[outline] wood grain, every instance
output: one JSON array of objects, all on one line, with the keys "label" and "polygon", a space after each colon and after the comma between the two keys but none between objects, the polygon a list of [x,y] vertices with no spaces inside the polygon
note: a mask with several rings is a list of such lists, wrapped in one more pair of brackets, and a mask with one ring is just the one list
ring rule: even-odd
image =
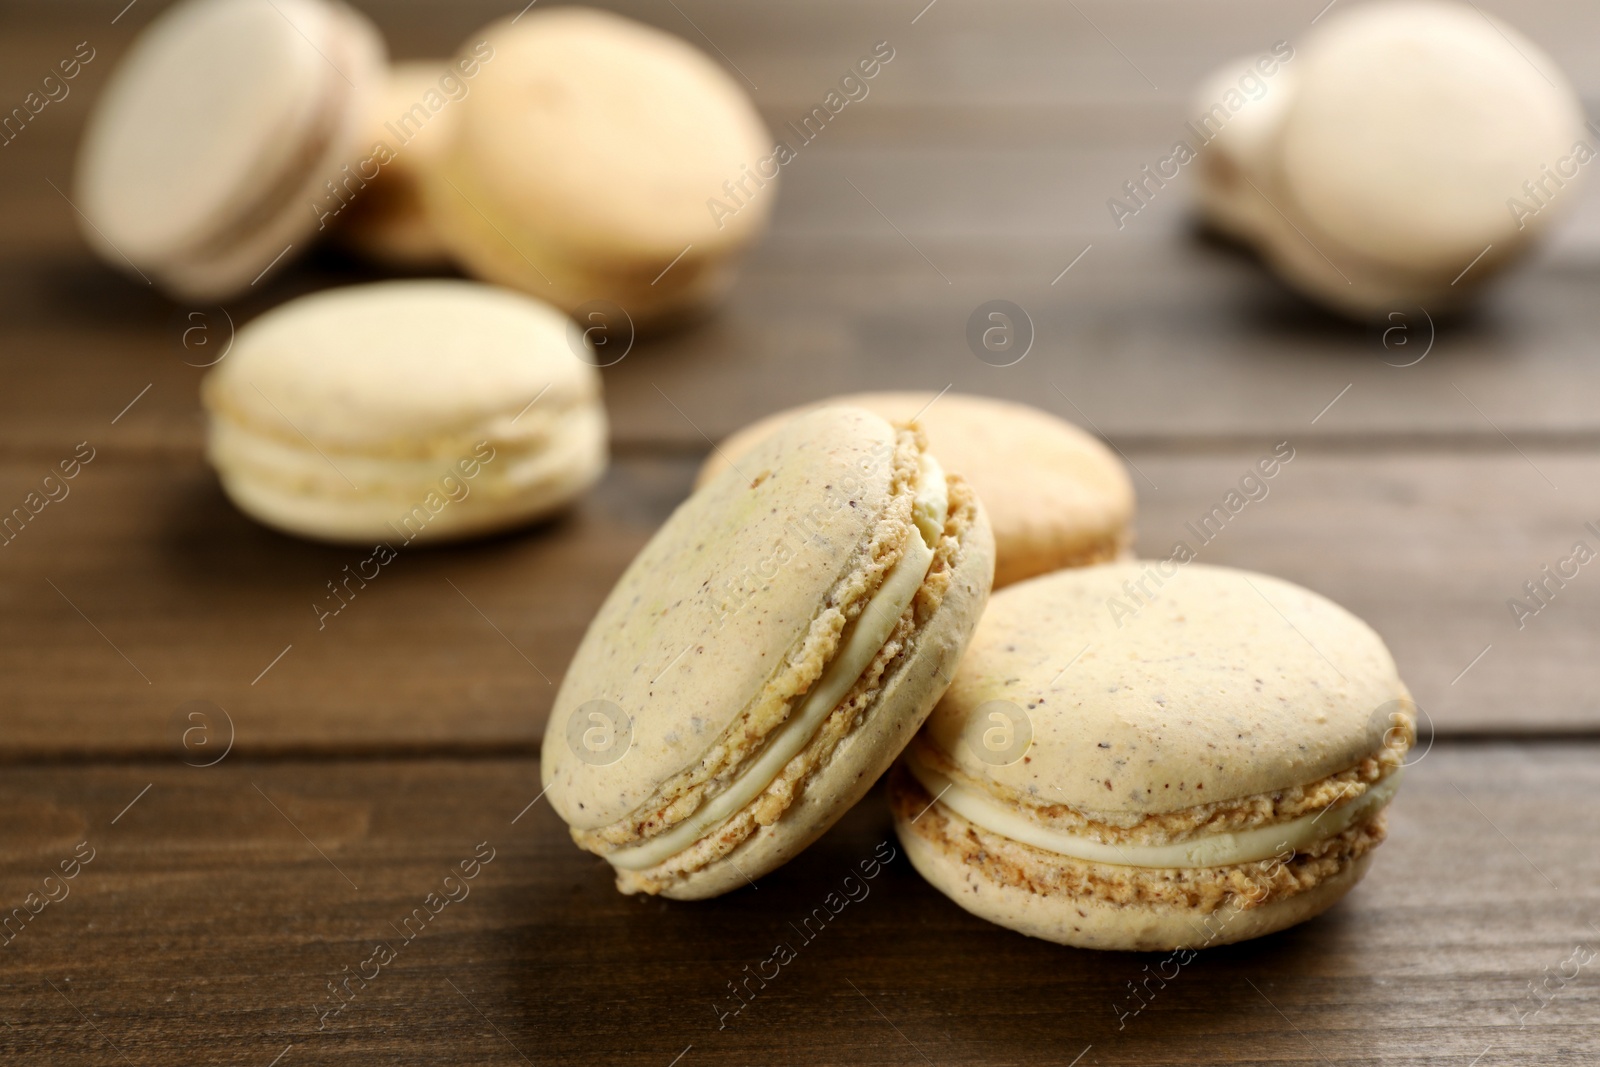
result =
[{"label": "wood grain", "polygon": [[[0,154],[0,514],[85,441],[96,458],[0,554],[0,918],[84,843],[95,851],[64,898],[0,937],[0,1056],[7,1064],[614,1063],[686,1067],[712,1063],[1589,1065],[1600,1058],[1593,964],[1567,979],[1573,956],[1599,947],[1598,577],[1585,568],[1520,628],[1506,604],[1600,520],[1599,197],[1578,198],[1555,239],[1456,323],[1403,308],[1391,334],[1334,321],[1283,290],[1249,257],[1195,233],[1185,174],[1119,231],[1104,202],[1180,135],[1192,84],[1218,64],[1303,33],[1324,2],[1103,3],[629,1],[619,9],[681,35],[725,61],[775,130],[816,103],[850,62],[884,39],[897,53],[873,86],[787,168],[774,223],[721,314],[679,335],[644,340],[604,377],[616,458],[605,481],[565,519],[476,545],[405,552],[321,629],[312,605],[362,552],[305,544],[256,527],[228,505],[201,459],[200,377],[236,327],[297,294],[383,276],[323,248],[223,308],[182,307],[89,257],[70,196],[73,151],[95,93],[160,2],[70,5],[21,0],[0,10],[0,111],[15,105],[81,39],[98,49],[80,79]],[[1140,493],[1139,548],[1162,555],[1278,440],[1293,442],[1297,458],[1200,551],[1201,560],[1279,573],[1342,601],[1382,633],[1442,739],[1409,773],[1371,877],[1333,913],[1279,936],[1205,953],[1173,980],[1132,988],[1161,957],[1077,952],[1021,938],[967,916],[896,859],[737,1015],[729,991],[891,833],[877,792],[805,855],[752,888],[697,906],[622,897],[540,801],[533,755],[561,670],[614,577],[681,498],[709,442],[769,411],[838,392],[947,387],[1032,402],[1103,434],[1127,457]],[[1551,0],[1513,5],[1484,3],[1556,56],[1588,99],[1600,99],[1600,10]],[[520,3],[361,3],[400,57],[440,56]],[[967,316],[994,297],[1026,308],[1036,341],[1015,367],[987,367],[966,346]],[[397,929],[483,841],[495,859],[409,944]],[[360,967],[381,939],[403,948],[337,1015],[326,983]]]},{"label": "wood grain", "polygon": [[[898,5],[763,6],[758,14],[731,5],[637,6],[633,13],[694,38],[696,24],[756,78],[756,98],[774,129],[815,103],[853,57],[885,35],[900,44],[869,97],[846,110],[786,171],[772,236],[755,253],[724,314],[679,336],[647,341],[605,376],[619,446],[703,446],[761,414],[824,395],[869,387],[955,388],[1035,402],[1122,442],[1296,432],[1348,384],[1352,393],[1316,427],[1322,435],[1489,442],[1506,451],[1556,439],[1594,446],[1600,435],[1600,365],[1591,352],[1600,310],[1587,296],[1600,278],[1600,198],[1583,198],[1544,254],[1504,279],[1467,321],[1430,323],[1423,309],[1403,308],[1390,336],[1325,316],[1284,290],[1250,258],[1195,237],[1186,173],[1120,231],[1104,206],[1126,180],[1181,135],[1189,86],[1210,67],[1315,15],[1233,5],[1202,11],[1165,3],[1089,14],[1164,87],[1155,91],[1073,10],[1031,3],[986,6],[980,14],[941,4],[912,26]],[[0,250],[0,311],[7,329],[6,391],[0,392],[0,446],[34,450],[93,437],[147,384],[153,388],[118,424],[127,446],[192,451],[200,445],[196,367],[224,345],[229,317],[235,326],[303,291],[381,276],[326,250],[292,266],[224,310],[181,307],[88,257],[69,201],[71,153],[94,92],[154,5],[138,4],[113,30],[69,97],[3,150],[7,242]],[[969,352],[964,326],[977,304],[1000,296],[1022,305],[1034,323],[1035,349],[1014,368],[990,368]],[[401,54],[428,54],[420,41],[460,41],[498,6],[375,8]],[[79,30],[41,8],[21,9],[3,47],[11,97]],[[1550,27],[1589,25],[1594,15],[1543,4],[1515,15],[1579,77],[1594,69],[1587,36]],[[660,397],[665,392],[691,417],[692,425]]]},{"label": "wood grain", "polygon": [[[65,500],[49,505],[0,554],[0,673],[11,680],[11,700],[0,706],[0,759],[180,753],[176,711],[189,700],[210,700],[231,715],[241,753],[532,750],[562,673],[592,613],[629,560],[688,490],[699,457],[626,457],[572,516],[479,545],[404,551],[330,617],[318,617],[340,602],[326,589],[368,552],[308,544],[261,529],[233,510],[199,461],[120,457],[108,450],[83,469]],[[1386,638],[1417,697],[1443,734],[1600,730],[1600,666],[1587,654],[1600,621],[1600,577],[1583,568],[1535,614],[1519,618],[1505,603],[1538,579],[1581,539],[1600,549],[1600,538],[1583,528],[1584,515],[1600,526],[1600,462],[1571,452],[1534,452],[1527,460],[1494,455],[1351,453],[1303,442],[1260,498],[1220,525],[1212,512],[1272,443],[1189,454],[1130,452],[1142,494],[1138,547],[1147,556],[1166,556],[1181,539],[1205,562],[1275,573],[1328,595],[1367,620]],[[0,463],[0,493],[18,502],[48,467],[32,460]],[[1208,544],[1195,534],[1209,514]]]},{"label": "wood grain", "polygon": [[[0,832],[0,901],[13,907],[81,840],[96,851],[65,900],[46,906],[9,945],[0,990],[0,1052],[8,1063],[174,1063],[203,1048],[205,1062],[265,1065],[287,1048],[283,1063],[619,1063],[656,1067],[754,1063],[1021,1064],[1081,1064],[1392,1064],[1491,1063],[1590,1064],[1600,1052],[1592,963],[1537,1011],[1527,992],[1582,945],[1597,945],[1600,816],[1587,800],[1600,785],[1593,745],[1439,745],[1412,768],[1392,810],[1392,831],[1365,882],[1328,915],[1269,939],[1204,952],[1164,987],[1152,980],[1141,1011],[1129,991],[1162,956],[1078,951],[1024,938],[971,917],[927,885],[898,857],[806,942],[793,928],[893,833],[877,790],[809,852],[756,885],[710,902],[678,903],[617,895],[602,862],[576,849],[542,801],[515,819],[537,794],[535,766],[524,760],[254,763],[231,758],[206,771],[163,765],[15,770],[0,780],[0,806],[13,816]],[[395,929],[483,841],[495,857],[409,944]],[[728,988],[782,941],[798,955],[735,1016]],[[333,1016],[326,983],[367,960],[381,940],[398,956]]]}]

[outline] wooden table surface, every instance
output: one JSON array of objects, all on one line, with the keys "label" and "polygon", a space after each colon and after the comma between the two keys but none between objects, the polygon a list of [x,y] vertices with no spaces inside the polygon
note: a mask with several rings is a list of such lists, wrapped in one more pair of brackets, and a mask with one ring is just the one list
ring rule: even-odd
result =
[{"label": "wooden table surface", "polygon": [[[0,106],[8,109],[84,39],[96,58],[0,155],[0,506],[8,510],[85,441],[95,458],[0,556],[0,912],[11,913],[62,860],[79,863],[71,888],[0,945],[0,1056],[8,1063],[916,1064],[1592,1064],[1600,1061],[1600,655],[1600,576],[1585,569],[1521,628],[1506,602],[1600,523],[1600,196],[1579,201],[1552,242],[1463,320],[1435,325],[1407,309],[1399,335],[1347,325],[1306,307],[1244,255],[1196,233],[1185,174],[1119,231],[1104,202],[1180,134],[1191,86],[1218,63],[1301,38],[1324,2],[768,3],[642,1],[624,10],[721,54],[775,127],[804,113],[879,40],[896,50],[878,79],[787,167],[775,224],[719,316],[685,333],[642,342],[604,374],[614,458],[604,482],[566,518],[482,544],[408,552],[320,631],[311,604],[356,552],[294,541],[252,524],[227,504],[202,460],[196,360],[179,341],[189,311],[90,258],[68,201],[74,147],[95,91],[159,1],[69,4],[12,2],[0,14]],[[982,924],[925,886],[900,857],[742,1009],[728,990],[892,832],[877,791],[806,855],[748,889],[699,905],[622,897],[537,796],[536,744],[565,662],[612,580],[686,491],[708,442],[773,409],[839,391],[943,387],[1026,400],[1093,428],[1124,453],[1140,494],[1139,548],[1158,555],[1280,440],[1297,458],[1200,556],[1308,584],[1365,617],[1386,637],[1436,733],[1393,808],[1392,835],[1363,885],[1330,914],[1278,936],[1205,953],[1175,976],[1151,977],[1162,957],[1066,950]],[[1482,7],[1510,18],[1562,62],[1588,100],[1600,97],[1600,8],[1497,0]],[[398,56],[437,56],[517,5],[367,2]],[[377,275],[323,249],[207,319],[217,335],[294,295]],[[992,368],[966,348],[966,317],[992,297],[1026,308],[1036,343],[1020,364]],[[470,892],[407,941],[397,928],[460,862],[479,861]],[[326,983],[358,968],[384,938],[403,949],[340,1010]],[[182,736],[201,707],[209,733]]]}]

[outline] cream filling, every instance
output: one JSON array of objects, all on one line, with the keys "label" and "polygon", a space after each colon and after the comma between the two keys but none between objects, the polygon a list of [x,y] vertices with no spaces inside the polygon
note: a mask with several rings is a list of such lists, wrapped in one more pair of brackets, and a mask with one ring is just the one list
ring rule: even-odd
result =
[{"label": "cream filling", "polygon": [[[457,434],[432,456],[378,455],[341,450],[337,444],[327,443],[325,452],[263,433],[223,412],[212,413],[208,447],[217,465],[240,477],[269,483],[282,492],[341,500],[342,504],[372,502],[379,511],[408,507],[450,475],[496,496],[507,497],[555,480],[586,456],[602,450],[606,426],[597,407],[580,406],[547,415],[544,432],[514,436],[497,434],[499,418],[479,427],[475,434]],[[458,464],[475,460],[478,454],[473,441],[487,441],[494,449],[493,460],[477,461],[478,473],[466,480]]]},{"label": "cream filling", "polygon": [[1203,868],[1228,866],[1270,859],[1286,848],[1299,851],[1344,831],[1388,803],[1397,789],[1401,775],[1398,769],[1348,805],[1331,807],[1289,821],[1236,832],[1220,832],[1166,845],[1114,844],[1049,829],[982,792],[957,783],[921,762],[910,752],[906,764],[923,787],[941,803],[979,827],[1037,848],[1089,862],[1146,868]]},{"label": "cream filling", "polygon": [[904,553],[844,635],[839,649],[797,709],[770,735],[761,754],[731,785],[677,824],[638,845],[619,849],[604,856],[613,866],[628,870],[640,870],[658,865],[691,846],[756,799],[775,780],[786,765],[808,745],[828,715],[839,705],[880,651],[927,577],[946,518],[948,499],[944,473],[935,460],[924,455],[919,472],[912,514],[921,536],[909,538]]}]

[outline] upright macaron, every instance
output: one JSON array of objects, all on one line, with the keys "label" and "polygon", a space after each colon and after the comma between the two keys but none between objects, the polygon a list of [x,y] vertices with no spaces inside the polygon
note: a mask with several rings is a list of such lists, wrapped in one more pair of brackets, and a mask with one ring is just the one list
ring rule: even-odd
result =
[{"label": "upright macaron", "polygon": [[1362,877],[1385,834],[1384,809],[1393,794],[1414,732],[1414,709],[1383,641],[1359,619],[1313,592],[1265,575],[1163,559],[1061,571],[995,594],[952,686],[890,779],[896,829],[914,865],[935,887],[973,914],[1036,937],[1082,947],[1133,950],[1200,948],[1266,934],[1312,917],[1335,903]]},{"label": "upright macaron", "polygon": [[[771,156],[772,142],[744,88],[720,65],[678,37],[601,10],[565,7],[532,10],[489,27],[482,36],[492,54],[460,109],[449,155],[428,188],[428,202],[453,253],[465,268],[482,278],[528,291],[570,311],[592,300],[614,302],[642,327],[693,314],[716,301],[732,281],[733,262],[762,232],[776,195],[776,173],[757,174],[757,162]],[[737,211],[719,212],[712,203],[727,201],[729,188],[739,190]]]},{"label": "upright macaron", "polygon": [[75,204],[80,209],[86,238],[103,259],[187,299],[218,300],[233,296],[306,247],[320,227],[317,207],[360,161],[365,118],[382,84],[385,48],[375,28],[359,12],[330,0],[184,0],[161,15],[140,35],[107,82],[91,115],[78,156]]},{"label": "upright macaron", "polygon": [[619,889],[694,900],[737,889],[786,862],[819,836],[868,790],[916,731],[948,683],[987,599],[992,573],[992,540],[981,507],[961,477],[946,473],[918,435],[859,408],[826,408],[793,420],[682,504],[628,567],[585,634],[559,690],[543,741],[541,775],[546,797],[580,844],[613,865]]},{"label": "upright macaron", "polygon": [[524,295],[469,282],[417,279],[322,291],[281,306],[241,328],[231,350],[203,381],[202,398],[209,416],[208,454],[230,498],[251,517],[291,534],[334,542],[429,542],[498,531],[541,518],[566,505],[600,476],[606,462],[606,425],[594,356],[563,314]]},{"label": "upright macaron", "polygon": [[1027,405],[968,394],[906,391],[864,393],[841,396],[770,415],[733,434],[710,452],[697,480],[705,484],[795,416],[828,405],[856,405],[894,422],[916,418],[932,450],[949,469],[960,472],[983,502],[993,529],[996,548],[995,589],[1056,569],[1093,564],[1117,558],[1129,545],[1135,501],[1133,488],[1123,465],[1101,441],[1059,417]]},{"label": "upright macaron", "polygon": [[1470,5],[1443,0],[1401,0],[1330,12],[1253,101],[1227,89],[1236,63],[1208,83],[1194,109],[1214,136],[1201,150],[1202,202],[1222,226],[1249,239],[1291,284],[1335,309],[1361,318],[1421,306],[1440,311],[1460,302],[1499,269],[1521,257],[1576,200],[1583,166],[1597,154],[1587,134],[1581,102],[1553,59],[1518,31]]}]

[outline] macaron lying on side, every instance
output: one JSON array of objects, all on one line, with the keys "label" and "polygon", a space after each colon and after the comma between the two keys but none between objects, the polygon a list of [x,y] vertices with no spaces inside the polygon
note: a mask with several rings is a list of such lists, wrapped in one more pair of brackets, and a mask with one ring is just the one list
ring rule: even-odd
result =
[{"label": "macaron lying on side", "polygon": [[541,776],[546,795],[578,844],[610,862],[620,889],[694,900],[737,889],[786,862],[818,837],[866,792],[910,739],[947,686],[987,599],[993,568],[992,539],[981,506],[960,476],[945,472],[914,428],[898,427],[860,408],[824,408],[791,421],[683,503],[629,566],[591,624],[557,694],[543,742]]},{"label": "macaron lying on side", "polygon": [[188,299],[221,300],[246,289],[265,272],[306,248],[319,227],[316,207],[361,155],[364,124],[383,82],[385,49],[377,30],[361,13],[329,0],[183,0],[155,19],[121,61],[95,103],[79,152],[75,180],[86,240],[106,262]]},{"label": "macaron lying on side", "polygon": [[994,532],[996,548],[995,589],[1059,568],[1106,562],[1123,555],[1130,541],[1135,502],[1133,487],[1122,464],[1100,440],[1050,413],[1022,404],[965,393],[859,392],[772,414],[734,433],[709,454],[696,480],[703,485],[797,414],[832,405],[860,406],[892,421],[916,418],[932,450],[952,470],[959,471],[982,499]]},{"label": "macaron lying on side", "polygon": [[1437,313],[1462,303],[1497,271],[1522,257],[1577,200],[1583,170],[1596,153],[1578,96],[1552,58],[1516,30],[1470,5],[1440,0],[1403,0],[1332,11],[1297,48],[1261,96],[1233,112],[1215,111],[1239,63],[1210,78],[1195,103],[1195,113],[1229,115],[1215,137],[1200,149],[1201,205],[1219,227],[1250,242],[1291,285],[1335,310],[1359,319],[1422,306]]},{"label": "macaron lying on side", "polygon": [[893,773],[889,790],[898,834],[919,873],[972,914],[1029,935],[1079,947],[1130,950],[1200,948],[1262,935],[1310,918],[1334,904],[1360,880],[1385,834],[1384,810],[1396,789],[1414,730],[1414,706],[1381,639],[1361,621],[1315,593],[1267,576],[1193,563],[1139,561],[1062,571],[996,593],[953,684]]},{"label": "macaron lying on side", "polygon": [[201,396],[208,413],[208,455],[228,495],[241,510],[265,524],[298,536],[344,543],[439,541],[495,532],[536,520],[565,506],[602,475],[606,461],[606,424],[595,357],[561,313],[522,294],[464,281],[416,280],[384,282],[324,291],[284,304],[240,329],[230,352],[204,379]]}]

